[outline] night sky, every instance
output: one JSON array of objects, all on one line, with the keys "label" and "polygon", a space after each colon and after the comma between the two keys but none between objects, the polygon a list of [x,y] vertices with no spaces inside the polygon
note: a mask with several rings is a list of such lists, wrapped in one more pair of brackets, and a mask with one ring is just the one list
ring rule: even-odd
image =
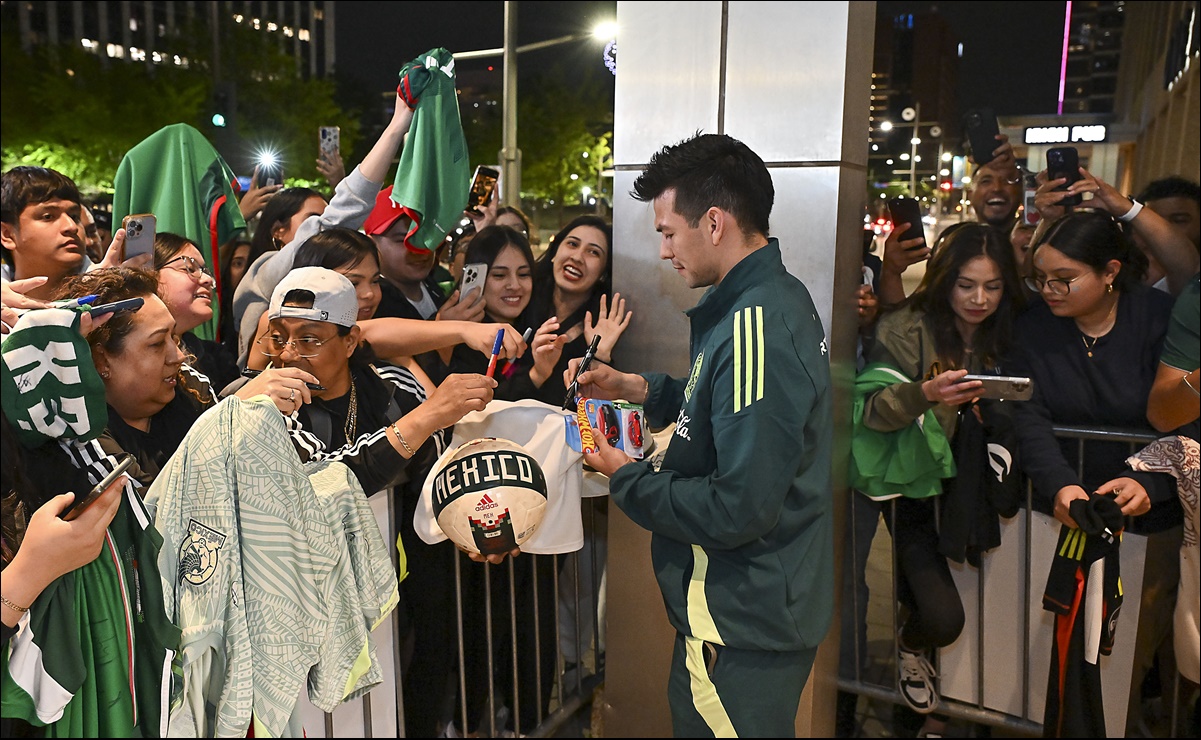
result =
[{"label": "night sky", "polygon": [[[889,15],[937,8],[964,44],[959,93],[960,108],[990,104],[999,115],[1054,114],[1056,106],[1065,3],[1036,0],[1020,2],[877,2],[877,14]],[[453,52],[501,47],[503,40],[503,2],[497,0],[472,2],[394,3],[344,1],[336,3],[338,75],[381,92],[395,85],[397,71],[406,62],[433,47],[443,46]],[[517,4],[519,44],[528,44],[590,29],[595,23],[616,18],[616,2],[538,2],[522,0]],[[602,66],[600,43],[576,42],[521,56],[521,77],[558,62],[576,74],[609,74]],[[495,65],[499,77],[500,58],[462,62],[463,69]]]},{"label": "night sky", "polygon": [[[337,74],[382,92],[396,85],[398,71],[403,64],[432,48],[443,47],[454,53],[502,47],[504,31],[504,3],[498,0],[467,2],[416,2],[394,3],[344,1],[336,3]],[[517,2],[518,44],[523,45],[588,31],[599,22],[616,20],[616,2],[554,2],[524,0]],[[541,67],[561,62],[575,74],[612,75],[604,66],[602,57],[603,43],[587,40],[558,45],[549,50],[523,53],[519,58],[520,80]],[[493,64],[500,80],[501,58],[497,56],[490,59],[458,61],[462,69],[479,69]]]},{"label": "night sky", "polygon": [[1056,113],[1066,3],[1037,0],[1018,2],[877,2],[877,15],[896,15],[936,8],[965,45],[960,67],[959,106],[961,110],[979,106],[991,106],[999,116]]}]

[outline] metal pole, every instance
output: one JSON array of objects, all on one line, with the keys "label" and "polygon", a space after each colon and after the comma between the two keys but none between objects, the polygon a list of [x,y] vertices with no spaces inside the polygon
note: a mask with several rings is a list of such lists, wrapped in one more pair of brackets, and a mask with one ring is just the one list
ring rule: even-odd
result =
[{"label": "metal pole", "polygon": [[917,144],[915,142],[918,137],[919,128],[919,124],[921,120],[920,107],[920,102],[915,104],[915,118],[910,143],[911,147],[910,158],[910,179],[909,186],[910,196],[916,199],[917,196],[916,183]]},{"label": "metal pole", "polygon": [[501,170],[502,192],[502,205],[520,206],[520,151],[517,144],[517,4],[514,0],[506,0],[504,7],[504,33],[503,80],[504,84],[502,146],[499,154]]}]

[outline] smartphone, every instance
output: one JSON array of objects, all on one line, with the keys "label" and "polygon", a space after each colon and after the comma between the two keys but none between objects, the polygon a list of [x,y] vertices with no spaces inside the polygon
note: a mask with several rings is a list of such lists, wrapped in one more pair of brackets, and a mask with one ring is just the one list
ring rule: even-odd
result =
[{"label": "smartphone", "polygon": [[996,116],[991,108],[984,107],[969,110],[964,116],[963,121],[964,129],[968,136],[973,159],[978,167],[994,160],[993,151],[1002,144],[997,138],[1000,132]]},{"label": "smartphone", "polygon": [[1023,176],[1024,188],[1022,214],[1022,219],[1025,224],[1031,226],[1037,226],[1041,217],[1036,205],[1036,197],[1038,185],[1035,174],[1027,174]]},{"label": "smartphone", "polygon": [[980,380],[984,385],[980,389],[980,397],[992,399],[1022,401],[1030,400],[1033,392],[1033,384],[1031,379],[1027,377],[976,375],[965,375],[960,382]]},{"label": "smartphone", "polygon": [[143,254],[152,254],[156,235],[156,217],[151,213],[127,215],[123,220],[121,228],[126,230],[124,246],[124,255],[126,259]]},{"label": "smartphone", "polygon": [[897,196],[887,201],[887,204],[894,229],[899,223],[909,223],[909,228],[897,237],[899,241],[904,241],[919,238],[923,239],[923,244],[907,248],[911,251],[926,248],[925,240],[924,227],[921,216],[921,209],[919,204],[915,199],[905,196]]},{"label": "smartphone", "polygon": [[267,187],[283,183],[283,174],[282,163],[276,158],[260,159],[258,166],[258,176],[257,187]]},{"label": "smartphone", "polygon": [[107,474],[96,486],[92,488],[86,496],[78,498],[61,513],[60,517],[66,521],[71,521],[79,516],[119,477],[126,472],[134,460],[133,455],[125,454],[112,471]]},{"label": "smartphone", "polygon": [[[1048,179],[1066,178],[1066,183],[1055,190],[1060,191],[1067,190],[1070,185],[1082,179],[1079,170],[1078,150],[1074,147],[1057,147],[1046,150]],[[1076,206],[1082,204],[1082,194],[1077,194],[1060,200],[1058,205],[1069,206]]]},{"label": "smartphone", "polygon": [[131,312],[139,310],[144,305],[144,298],[140,297],[136,297],[115,302],[92,307],[90,313],[93,316],[101,316],[106,314],[127,311]]},{"label": "smartphone", "polygon": [[322,155],[329,156],[337,156],[340,152],[340,127],[334,126],[321,126],[319,129],[319,150]]},{"label": "smartphone", "polygon": [[468,196],[467,210],[479,211],[479,206],[488,203],[492,197],[496,187],[499,176],[499,171],[491,167],[479,165],[476,169]]},{"label": "smartphone", "polygon": [[484,281],[488,272],[488,265],[485,263],[473,263],[464,265],[460,287],[460,302],[466,301],[469,293],[474,289],[478,289],[482,290]]}]

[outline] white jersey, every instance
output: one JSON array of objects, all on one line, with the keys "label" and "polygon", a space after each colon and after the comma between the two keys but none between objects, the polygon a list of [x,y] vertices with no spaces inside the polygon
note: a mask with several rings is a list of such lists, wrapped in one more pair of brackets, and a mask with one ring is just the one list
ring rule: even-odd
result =
[{"label": "white jersey", "polygon": [[492,400],[483,412],[470,412],[455,424],[453,439],[424,482],[421,497],[414,515],[414,526],[417,534],[429,545],[448,539],[433,516],[432,493],[436,471],[440,470],[444,459],[468,441],[488,437],[504,438],[521,445],[540,463],[547,485],[547,502],[544,516],[537,530],[521,547],[521,551],[536,554],[549,554],[573,552],[582,548],[581,492],[583,487],[583,457],[567,445],[565,420],[569,413],[535,400],[509,401]]}]

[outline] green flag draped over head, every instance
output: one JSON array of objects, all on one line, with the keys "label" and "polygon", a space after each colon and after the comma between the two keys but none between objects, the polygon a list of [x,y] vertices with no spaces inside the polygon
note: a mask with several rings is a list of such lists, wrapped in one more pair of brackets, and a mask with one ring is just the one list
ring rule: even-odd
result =
[{"label": "green flag draped over head", "polygon": [[71,438],[87,441],[98,437],[107,425],[108,419],[104,385],[94,366],[89,345],[78,331],[79,314],[74,310],[57,308],[32,310],[24,313],[2,343],[2,370],[0,377],[3,411],[12,424],[22,445],[32,449],[52,439]]},{"label": "green flag draped over head", "polygon": [[[209,141],[196,129],[186,124],[174,124],[162,128],[132,148],[120,163],[114,182],[113,221],[115,226],[128,214],[153,213],[157,220],[157,231],[179,234],[195,243],[215,276],[220,274],[217,257],[220,246],[246,225],[241,213],[233,184],[236,180],[234,173]],[[213,319],[194,330],[199,337],[213,339],[219,322],[219,301],[213,300]],[[217,291],[223,290],[218,278]]]},{"label": "green flag draped over head", "polygon": [[467,203],[470,175],[469,157],[460,118],[453,56],[445,48],[434,48],[408,63],[401,69],[398,94],[414,111],[412,122],[404,144],[391,197],[401,208],[402,213],[412,219],[412,225],[405,239],[405,246],[412,251],[431,251],[436,249],[461,218]]}]

